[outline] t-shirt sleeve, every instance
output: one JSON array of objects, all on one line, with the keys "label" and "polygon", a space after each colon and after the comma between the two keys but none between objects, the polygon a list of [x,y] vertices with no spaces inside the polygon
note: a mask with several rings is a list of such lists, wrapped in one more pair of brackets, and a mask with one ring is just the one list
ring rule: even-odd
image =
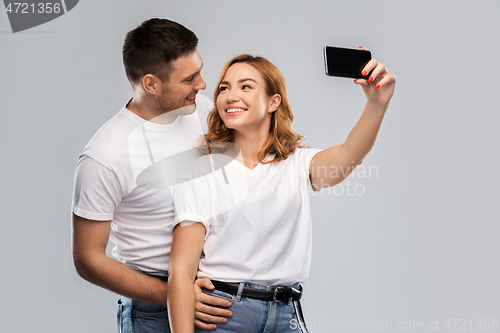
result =
[{"label": "t-shirt sleeve", "polygon": [[117,208],[120,204],[123,196],[119,181],[115,173],[111,170],[90,157],[82,156],[78,161],[76,169],[75,178],[72,210],[75,215],[88,219],[100,221],[108,221],[113,219],[114,213]]},{"label": "t-shirt sleeve", "polygon": [[202,177],[194,179],[184,178],[179,178],[176,185],[173,186],[172,195],[174,203],[176,217],[174,222],[172,225],[172,232],[177,224],[187,221],[202,223],[205,227],[206,231],[206,235],[208,235],[210,220],[210,207],[211,207],[209,195]]},{"label": "t-shirt sleeve", "polygon": [[305,175],[307,179],[307,189],[309,196],[311,196],[320,190],[314,190],[310,178],[310,167],[312,159],[317,153],[321,151],[320,149],[310,148],[302,148],[304,149],[299,148],[296,152],[297,156],[299,160],[299,166],[301,170],[301,174]]}]

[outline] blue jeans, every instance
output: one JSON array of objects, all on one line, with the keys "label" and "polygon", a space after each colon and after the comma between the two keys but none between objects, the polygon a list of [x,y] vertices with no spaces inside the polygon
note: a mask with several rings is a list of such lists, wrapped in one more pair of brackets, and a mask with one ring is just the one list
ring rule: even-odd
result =
[{"label": "blue jeans", "polygon": [[[118,333],[171,333],[169,324],[167,308],[162,306],[147,303],[135,300],[126,297],[122,297],[118,300],[117,311],[117,317]],[[155,275],[162,275],[158,273],[143,273],[154,276]]]},{"label": "blue jeans", "polygon": [[170,333],[169,320],[168,322],[167,308],[157,305],[142,302],[125,297],[121,297],[118,302],[117,311],[117,315],[118,333]]},{"label": "blue jeans", "polygon": [[[196,333],[206,333],[213,332],[220,333],[225,332],[264,333],[300,333],[300,329],[297,324],[297,320],[291,302],[273,302],[263,301],[245,297],[239,297],[217,290],[203,290],[207,294],[231,301],[232,305],[230,309],[233,312],[233,316],[228,318],[227,324],[217,324],[217,329],[212,331],[203,330],[196,328]],[[267,287],[248,283],[244,286],[266,290]]]}]

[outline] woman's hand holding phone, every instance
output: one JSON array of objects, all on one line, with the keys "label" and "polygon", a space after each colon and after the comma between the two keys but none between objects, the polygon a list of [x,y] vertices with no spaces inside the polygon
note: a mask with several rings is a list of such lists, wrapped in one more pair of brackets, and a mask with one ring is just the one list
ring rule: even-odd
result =
[{"label": "woman's hand holding phone", "polygon": [[[363,68],[362,75],[372,72],[368,79],[355,79],[354,83],[361,85],[369,102],[381,105],[386,107],[389,103],[394,93],[396,80],[395,75],[387,71],[387,69],[384,64],[380,63],[375,59],[371,59]],[[360,45],[359,50],[366,50],[366,48]]]}]

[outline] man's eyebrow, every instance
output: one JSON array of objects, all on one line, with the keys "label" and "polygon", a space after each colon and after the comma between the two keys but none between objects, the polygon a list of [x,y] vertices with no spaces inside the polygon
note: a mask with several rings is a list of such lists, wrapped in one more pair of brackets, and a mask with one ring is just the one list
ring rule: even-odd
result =
[{"label": "man's eyebrow", "polygon": [[200,74],[201,72],[202,67],[203,69],[203,64],[202,62],[200,69],[196,72],[190,75],[189,75],[182,80],[182,82],[185,82],[190,80],[190,79],[195,77],[195,76]]},{"label": "man's eyebrow", "polygon": [[198,71],[185,77],[182,81],[183,82],[189,81],[190,80],[196,76],[200,74],[201,71]]}]

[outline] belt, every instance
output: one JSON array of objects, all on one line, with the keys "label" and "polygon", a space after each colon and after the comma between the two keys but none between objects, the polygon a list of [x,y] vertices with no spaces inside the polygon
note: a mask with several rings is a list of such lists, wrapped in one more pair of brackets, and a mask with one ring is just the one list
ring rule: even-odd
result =
[{"label": "belt", "polygon": [[[270,301],[281,302],[286,301],[291,298],[293,302],[301,299],[302,293],[302,288],[300,285],[298,289],[294,287],[275,287],[270,290],[264,290],[253,288],[248,287],[244,287],[240,296],[264,301]],[[233,295],[238,295],[239,283],[230,283],[211,280],[216,289]]]},{"label": "belt", "polygon": [[142,271],[140,272],[142,273],[149,276],[156,278],[164,282],[168,282],[168,275],[159,275],[154,273],[150,273]]}]

